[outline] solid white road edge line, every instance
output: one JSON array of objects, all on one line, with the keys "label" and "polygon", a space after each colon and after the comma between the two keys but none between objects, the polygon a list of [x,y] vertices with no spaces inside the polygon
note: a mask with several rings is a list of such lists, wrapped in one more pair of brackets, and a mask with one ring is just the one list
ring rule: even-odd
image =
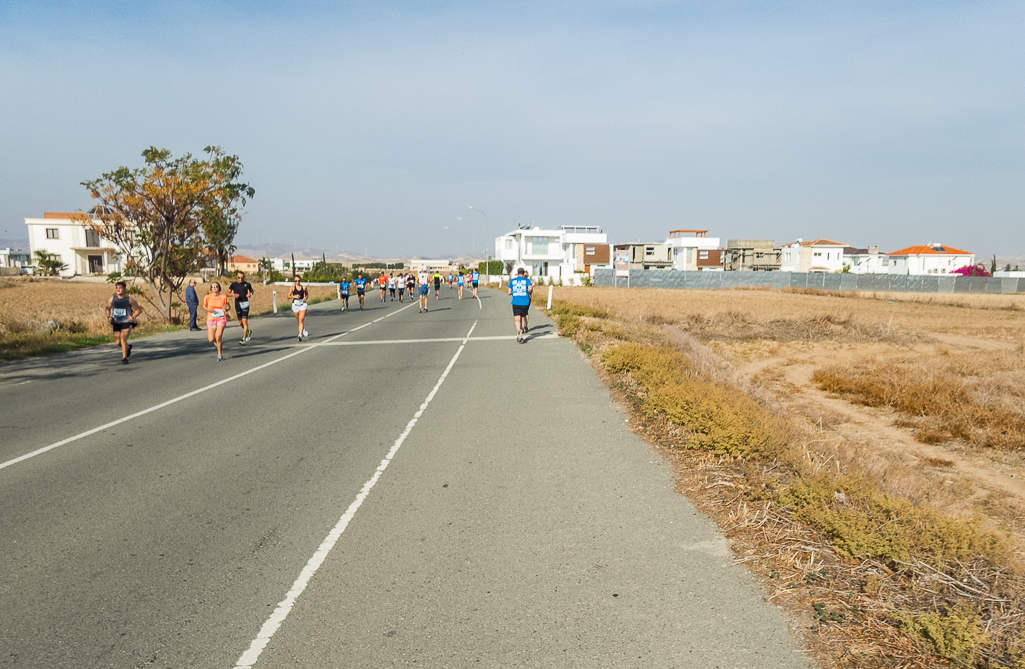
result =
[{"label": "solid white road edge line", "polygon": [[243,372],[135,413],[41,448],[13,459],[0,463],[0,470],[110,428],[161,409],[212,389],[239,379],[310,350],[333,342],[334,340],[373,324],[403,310],[401,309],[387,315],[332,337],[322,342],[302,347],[291,353]]},{"label": "solid white road edge line", "polygon": [[465,347],[477,323],[476,320],[435,385],[380,464],[373,475],[363,486],[353,501],[307,563],[285,597],[263,625],[248,649],[241,656],[234,667],[238,668],[251,668],[257,661],[260,655],[275,633],[283,623],[317,571],[333,548],[353,517],[394,457],[399,449],[437,393]]}]

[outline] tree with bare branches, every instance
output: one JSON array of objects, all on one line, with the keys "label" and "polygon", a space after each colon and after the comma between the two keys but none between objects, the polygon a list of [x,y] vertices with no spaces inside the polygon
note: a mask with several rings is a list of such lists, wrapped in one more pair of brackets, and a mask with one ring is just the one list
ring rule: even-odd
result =
[{"label": "tree with bare branches", "polygon": [[237,156],[225,154],[219,146],[205,147],[206,159],[197,159],[188,153],[174,160],[169,150],[150,147],[141,153],[147,166],[134,169],[120,167],[94,180],[82,182],[98,205],[91,210],[90,225],[96,232],[116,245],[123,257],[125,269],[145,282],[150,290],[153,302],[167,320],[171,320],[171,297],[179,290],[187,275],[200,267],[209,253],[219,259],[234,249],[232,242],[242,216],[242,207],[256,194],[252,187],[240,181],[243,167]]}]

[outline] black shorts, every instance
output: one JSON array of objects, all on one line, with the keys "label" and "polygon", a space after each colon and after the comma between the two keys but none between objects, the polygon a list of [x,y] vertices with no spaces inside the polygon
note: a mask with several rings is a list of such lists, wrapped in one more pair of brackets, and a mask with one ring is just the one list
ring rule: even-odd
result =
[{"label": "black shorts", "polygon": [[528,316],[529,304],[525,305],[512,305],[513,315],[521,317]]},{"label": "black shorts", "polygon": [[365,295],[365,291],[359,290],[357,290],[357,296],[363,296]]},{"label": "black shorts", "polygon": [[239,320],[243,318],[248,319],[249,317],[249,309],[244,310],[240,310],[236,309],[236,316]]},{"label": "black shorts", "polygon": [[471,283],[473,288],[478,288],[478,282],[475,281]]},{"label": "black shorts", "polygon": [[129,333],[134,324],[130,323],[112,323],[113,332],[117,332],[125,330],[129,330]]}]

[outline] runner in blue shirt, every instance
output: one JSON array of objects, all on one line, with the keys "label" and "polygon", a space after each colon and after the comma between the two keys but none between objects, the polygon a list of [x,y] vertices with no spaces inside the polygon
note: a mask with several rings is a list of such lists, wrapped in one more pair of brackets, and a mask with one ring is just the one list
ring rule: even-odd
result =
[{"label": "runner in blue shirt", "polygon": [[460,271],[457,277],[457,283],[458,299],[460,300],[464,298],[462,296],[464,284],[465,279],[464,278],[464,274]]},{"label": "runner in blue shirt", "polygon": [[477,297],[477,292],[480,274],[478,270],[474,269],[471,274],[472,288],[472,293],[474,297]]},{"label": "runner in blue shirt", "polygon": [[348,310],[348,302],[350,295],[350,289],[351,285],[346,274],[342,279],[339,285],[341,304],[342,302],[342,311]]},{"label": "runner in blue shirt", "polygon": [[364,307],[365,294],[367,283],[367,279],[360,272],[354,282],[361,311]]},{"label": "runner in blue shirt", "polygon": [[508,294],[512,296],[512,307],[514,318],[514,322],[517,332],[517,342],[523,342],[523,335],[528,329],[528,314],[533,287],[532,282],[526,276],[526,271],[523,267],[517,271],[517,276],[510,280],[508,286]]}]

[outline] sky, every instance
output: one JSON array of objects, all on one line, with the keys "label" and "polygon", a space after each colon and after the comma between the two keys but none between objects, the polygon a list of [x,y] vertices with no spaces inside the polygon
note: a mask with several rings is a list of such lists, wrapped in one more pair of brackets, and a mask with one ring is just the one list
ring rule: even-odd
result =
[{"label": "sky", "polygon": [[246,208],[237,244],[284,243],[387,257],[483,253],[488,240],[519,226],[600,225],[613,242],[662,240],[673,229],[705,229],[721,239],[770,238],[779,243],[824,237],[856,246],[879,245],[884,252],[934,241],[984,255],[1025,254],[1025,2],[662,2],[655,0],[567,2],[61,2],[6,0],[0,3],[0,238],[26,238],[24,218],[91,207],[83,182],[121,166],[142,167],[141,151],[150,146],[198,155],[211,144],[239,157],[256,195]]}]

